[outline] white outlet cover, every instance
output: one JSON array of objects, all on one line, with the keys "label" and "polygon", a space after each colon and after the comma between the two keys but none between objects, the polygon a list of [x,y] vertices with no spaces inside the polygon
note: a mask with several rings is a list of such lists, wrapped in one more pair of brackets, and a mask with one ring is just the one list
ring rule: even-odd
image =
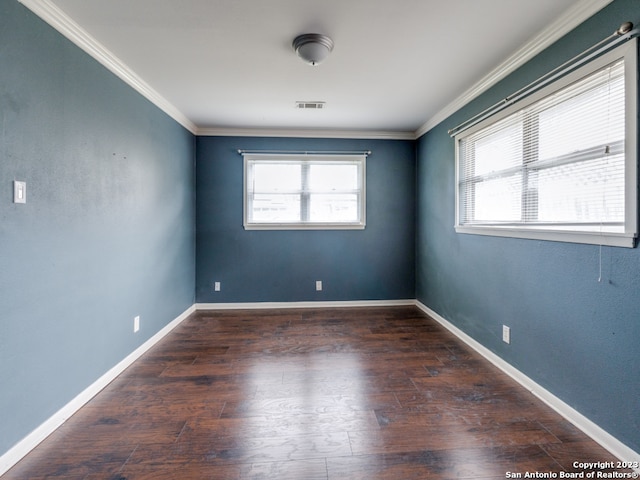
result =
[{"label": "white outlet cover", "polygon": [[215,292],[221,291],[221,282],[217,281],[215,282],[214,283],[214,291],[217,291]]},{"label": "white outlet cover", "polygon": [[322,291],[322,282],[323,281],[320,280],[316,281],[316,291]]},{"label": "white outlet cover", "polygon": [[505,343],[510,344],[510,327],[503,325],[503,330],[502,334],[503,340]]},{"label": "white outlet cover", "polygon": [[22,203],[22,204],[26,203],[26,182],[22,181],[14,181],[14,203]]},{"label": "white outlet cover", "polygon": [[134,319],[134,333],[138,332],[140,328],[140,317],[138,316],[137,315]]}]

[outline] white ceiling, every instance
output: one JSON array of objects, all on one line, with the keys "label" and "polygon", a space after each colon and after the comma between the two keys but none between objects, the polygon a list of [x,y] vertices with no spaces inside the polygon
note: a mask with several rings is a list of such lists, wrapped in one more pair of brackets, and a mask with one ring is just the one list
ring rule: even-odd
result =
[{"label": "white ceiling", "polygon": [[[612,0],[21,0],[24,4],[105,64],[192,131],[204,134],[243,132],[357,132],[374,136],[413,137],[448,114]],[[326,62],[314,68],[305,64],[292,52],[291,41],[300,33],[322,33],[331,36],[336,46]],[[326,101],[326,109],[314,111],[295,109],[295,101]]]}]

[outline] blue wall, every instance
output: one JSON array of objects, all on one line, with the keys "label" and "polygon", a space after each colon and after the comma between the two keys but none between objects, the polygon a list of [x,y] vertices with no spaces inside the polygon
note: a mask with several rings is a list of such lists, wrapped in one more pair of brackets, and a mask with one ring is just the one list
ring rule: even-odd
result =
[{"label": "blue wall", "polygon": [[[418,299],[636,451],[640,451],[640,358],[637,351],[640,334],[640,249],[602,247],[602,282],[598,282],[600,248],[596,246],[456,234],[453,227],[455,219],[455,144],[446,131],[501,99],[610,34],[624,21],[640,22],[638,0],[618,0],[486,93],[419,139],[417,150],[418,213],[416,290]],[[509,346],[501,341],[502,324],[511,326],[512,341]]]},{"label": "blue wall", "polygon": [[[411,141],[224,137],[198,137],[197,142],[197,259],[196,301],[200,303],[229,302],[263,302],[410,299],[414,298],[415,238],[415,146]],[[365,230],[335,231],[244,231],[243,226],[243,161],[237,149],[260,150],[325,150],[373,151],[367,160],[367,224]],[[323,291],[315,292],[315,280],[323,280]],[[222,283],[221,292],[213,292],[214,280]]]},{"label": "blue wall", "polygon": [[[0,0],[0,363],[0,455],[196,301],[203,303],[417,298],[634,449],[640,452],[640,366],[636,349],[640,330],[640,256],[639,249],[602,248],[603,281],[598,283],[600,247],[594,246],[463,235],[454,233],[454,144],[445,131],[614,31],[622,21],[640,22],[637,0],[619,0],[417,141],[405,141],[226,137],[194,137],[14,0]],[[238,148],[273,150],[373,150],[367,162],[367,228],[362,231],[245,231],[242,226],[242,162]],[[25,206],[12,204],[12,180],[27,181],[28,202]],[[501,324],[512,326],[512,345],[501,343]],[[142,331],[133,335],[132,324],[134,315],[142,316]],[[324,291],[315,292],[315,279],[324,281]],[[222,281],[222,292],[213,292],[212,282]]]},{"label": "blue wall", "polygon": [[[194,304],[195,260],[194,137],[16,1],[0,0],[0,456],[160,329]],[[12,204],[12,180],[27,181],[27,204]],[[133,334],[133,317],[141,315],[141,331]]]}]

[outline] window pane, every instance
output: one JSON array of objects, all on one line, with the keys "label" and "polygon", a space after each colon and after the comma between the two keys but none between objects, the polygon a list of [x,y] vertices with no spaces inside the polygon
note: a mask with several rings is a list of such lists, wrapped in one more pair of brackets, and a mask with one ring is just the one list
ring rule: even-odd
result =
[{"label": "window pane", "polygon": [[245,229],[364,229],[365,225],[365,167],[366,155],[360,154],[335,153],[330,155],[298,154],[257,153],[244,155],[245,171],[244,225]]},{"label": "window pane", "polygon": [[579,223],[624,222],[624,158],[621,154],[607,158],[550,168],[539,172],[538,183],[538,220],[544,222],[574,222]]},{"label": "window pane", "polygon": [[590,89],[540,112],[539,117],[539,145],[540,159],[552,158],[602,145],[606,145],[624,139],[625,134],[624,101],[624,80],[621,70],[610,83],[600,84],[609,78],[608,71],[602,72],[597,77],[605,77]]},{"label": "window pane", "polygon": [[310,165],[309,183],[309,189],[313,192],[352,191],[358,189],[358,165],[352,164],[341,165],[328,163],[330,164],[314,164]]},{"label": "window pane", "polygon": [[310,221],[315,222],[359,222],[358,195],[354,194],[310,194]]},{"label": "window pane", "polygon": [[473,175],[482,175],[518,166],[522,161],[523,150],[522,141],[522,122],[504,125],[498,124],[499,129],[495,132],[493,128],[487,135],[483,135],[474,142],[474,166]]},{"label": "window pane", "polygon": [[474,187],[475,189],[474,202],[475,200],[473,220],[477,222],[512,222],[521,220],[521,202],[522,198],[520,185],[521,183],[521,174],[509,177],[495,179],[476,183]]},{"label": "window pane", "polygon": [[263,164],[253,164],[253,183],[251,186],[253,191],[262,193],[271,192],[299,192],[301,188],[301,164],[291,164],[265,163]]},{"label": "window pane", "polygon": [[280,223],[300,221],[300,195],[290,194],[257,194],[253,195],[252,208],[249,221],[259,223]]}]

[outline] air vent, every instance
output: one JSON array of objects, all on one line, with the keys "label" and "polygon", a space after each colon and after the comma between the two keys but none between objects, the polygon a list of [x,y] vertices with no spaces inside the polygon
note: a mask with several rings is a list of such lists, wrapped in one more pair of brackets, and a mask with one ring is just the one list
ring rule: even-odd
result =
[{"label": "air vent", "polygon": [[323,109],[325,106],[326,102],[311,102],[297,101],[296,104],[296,108],[301,109],[312,109],[316,110]]}]

